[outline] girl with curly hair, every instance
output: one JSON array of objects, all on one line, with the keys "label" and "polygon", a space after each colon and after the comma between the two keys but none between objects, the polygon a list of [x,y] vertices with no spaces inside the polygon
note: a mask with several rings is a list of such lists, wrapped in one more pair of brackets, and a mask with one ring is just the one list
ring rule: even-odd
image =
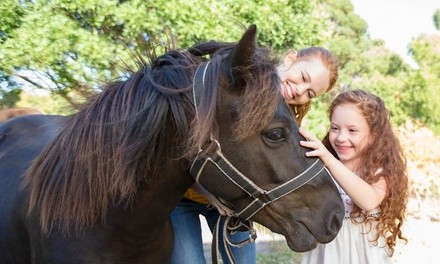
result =
[{"label": "girl with curly hair", "polygon": [[312,149],[305,155],[318,157],[323,161],[335,180],[340,190],[340,194],[345,206],[345,217],[342,228],[336,238],[328,244],[320,244],[313,250],[303,254],[302,263],[347,263],[391,263],[391,258],[398,238],[407,241],[402,235],[401,227],[403,223],[408,195],[408,177],[406,169],[406,162],[400,142],[394,133],[389,118],[389,114],[382,100],[378,97],[368,92],[360,90],[352,90],[341,93],[334,99],[329,108],[330,128],[322,143],[312,134],[301,129],[301,134],[309,141],[302,141],[301,145]]}]

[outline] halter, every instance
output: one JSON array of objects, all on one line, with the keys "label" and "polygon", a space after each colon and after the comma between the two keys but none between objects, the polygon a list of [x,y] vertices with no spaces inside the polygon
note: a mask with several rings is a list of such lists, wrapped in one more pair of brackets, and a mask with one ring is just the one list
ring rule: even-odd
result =
[{"label": "halter", "polygon": [[211,163],[217,167],[222,173],[225,176],[237,186],[247,193],[253,200],[250,204],[240,211],[232,215],[241,219],[248,220],[256,213],[267,205],[294,191],[311,180],[324,170],[322,162],[318,159],[307,169],[296,177],[270,190],[265,190],[259,187],[232,165],[221,151],[219,143],[217,141],[217,150],[211,156],[201,151],[200,151],[193,163],[190,172],[193,178],[199,183],[204,169],[207,164]]},{"label": "halter", "polygon": [[[269,204],[289,194],[305,184],[314,178],[326,168],[323,163],[318,159],[308,168],[299,175],[284,183],[270,190],[266,190],[261,188],[237,169],[223,154],[221,150],[220,143],[215,139],[211,139],[218,145],[212,154],[207,153],[200,147],[197,155],[190,169],[190,174],[198,184],[203,176],[203,170],[209,162],[216,167],[221,173],[237,186],[247,193],[253,200],[245,208],[238,212],[234,212],[233,216],[247,221],[260,210]],[[195,107],[197,119],[198,113],[197,108],[201,93],[205,84],[205,77],[210,61],[206,63],[202,63],[197,69],[194,76],[192,96],[192,100]],[[257,237],[251,233],[251,237],[248,239],[250,243]],[[233,244],[229,241],[225,241],[234,246],[241,246],[242,242],[238,244]],[[227,234],[224,230],[224,239],[227,239]],[[225,222],[229,222],[229,218]],[[229,252],[229,247],[226,251]]]}]

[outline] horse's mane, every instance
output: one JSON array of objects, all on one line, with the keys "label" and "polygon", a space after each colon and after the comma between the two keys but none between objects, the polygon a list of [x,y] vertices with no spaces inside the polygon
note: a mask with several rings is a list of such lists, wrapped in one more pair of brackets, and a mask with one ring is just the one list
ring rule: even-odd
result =
[{"label": "horse's mane", "polygon": [[[225,43],[210,42],[197,45],[188,50],[176,50],[170,51],[159,57],[149,65],[144,65],[127,80],[110,83],[104,87],[103,91],[87,102],[78,112],[69,118],[56,137],[42,152],[29,169],[23,185],[30,189],[29,213],[37,212],[43,232],[48,232],[56,225],[64,231],[74,230],[80,232],[97,221],[105,219],[109,207],[115,205],[127,206],[133,198],[141,182],[147,183],[164,161],[190,153],[211,136],[216,134],[215,109],[218,85],[224,85],[232,80],[232,74],[224,62],[235,45]],[[266,53],[262,50],[255,54],[254,64],[250,66],[254,72],[245,76],[244,81],[249,87],[243,90],[245,92],[237,134],[240,139],[264,125],[273,112],[278,99],[278,80],[273,61],[268,60]],[[194,118],[194,107],[186,94],[191,91],[194,73],[198,65],[211,58],[211,65],[206,77],[206,85],[202,94],[198,122],[191,124],[187,122]],[[223,77],[218,80],[220,73]]]}]

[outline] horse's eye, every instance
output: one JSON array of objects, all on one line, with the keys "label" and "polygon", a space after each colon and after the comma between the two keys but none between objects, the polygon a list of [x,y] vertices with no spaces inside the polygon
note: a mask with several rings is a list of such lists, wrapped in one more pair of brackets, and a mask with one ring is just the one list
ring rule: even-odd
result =
[{"label": "horse's eye", "polygon": [[269,140],[275,142],[281,141],[285,139],[285,137],[283,129],[279,128],[264,132],[265,137]]}]

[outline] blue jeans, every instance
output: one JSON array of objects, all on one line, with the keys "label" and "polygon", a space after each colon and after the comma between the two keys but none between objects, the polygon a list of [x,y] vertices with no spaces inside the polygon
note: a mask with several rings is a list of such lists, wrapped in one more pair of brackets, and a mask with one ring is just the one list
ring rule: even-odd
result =
[{"label": "blue jeans", "polygon": [[[205,218],[212,233],[220,214],[215,208],[211,209],[204,205],[184,198],[176,207],[173,211],[171,215],[172,224],[174,229],[174,245],[172,254],[170,264],[205,264],[206,262],[204,255],[201,224],[199,217],[202,214]],[[230,247],[237,264],[256,264],[256,248],[254,242],[241,247]],[[237,232],[230,236],[231,240],[236,241],[241,241],[249,238],[249,230],[242,232]],[[225,257],[226,253],[221,242],[219,246],[223,259],[223,263],[229,264]]]}]

